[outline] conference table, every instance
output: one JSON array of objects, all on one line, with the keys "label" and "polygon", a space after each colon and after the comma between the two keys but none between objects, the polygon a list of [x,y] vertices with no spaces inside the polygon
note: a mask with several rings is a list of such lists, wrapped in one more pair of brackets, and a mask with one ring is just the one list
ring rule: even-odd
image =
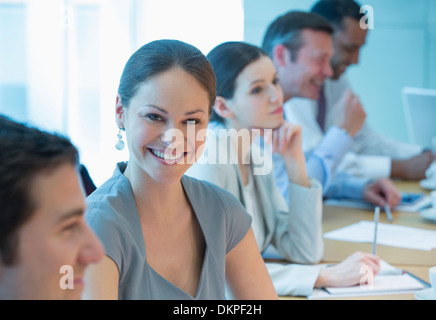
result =
[{"label": "conference table", "polygon": [[[388,263],[396,267],[406,271],[429,283],[428,269],[432,266],[436,266],[436,248],[430,251],[409,249],[391,246],[377,245],[377,255]],[[374,221],[374,211],[352,208],[324,205],[323,218],[323,233],[338,229],[362,221]],[[368,252],[372,252],[372,243],[366,243],[343,241],[328,239],[324,239],[325,251],[322,263],[336,263],[341,261],[356,251]],[[412,227],[436,231],[436,223],[423,218],[418,212],[403,212],[392,210],[393,221],[389,222],[383,210],[380,214],[380,218],[379,222]],[[408,300],[415,299],[414,293],[409,294],[396,294],[340,298],[343,299],[357,299]],[[422,192],[428,195],[430,191],[420,187],[417,181],[410,182],[404,181],[395,181],[397,188],[403,192]],[[301,297],[281,297],[281,299],[301,299]]]}]

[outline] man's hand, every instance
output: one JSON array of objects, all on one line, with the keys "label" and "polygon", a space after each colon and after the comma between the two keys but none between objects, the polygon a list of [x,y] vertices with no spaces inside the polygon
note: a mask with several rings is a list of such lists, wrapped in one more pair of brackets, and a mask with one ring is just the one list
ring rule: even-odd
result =
[{"label": "man's hand", "polygon": [[391,171],[391,178],[400,178],[408,180],[419,180],[425,178],[425,172],[430,165],[434,159],[433,154],[429,151],[425,151],[417,156],[404,160],[392,160]]},{"label": "man's hand", "polygon": [[384,207],[385,204],[388,204],[390,208],[392,208],[399,204],[402,198],[400,193],[395,186],[391,180],[383,178],[369,183],[364,187],[363,194],[365,200],[377,206]]},{"label": "man's hand", "polygon": [[344,110],[342,126],[341,124],[340,127],[346,130],[352,138],[360,130],[364,123],[366,118],[366,114],[358,97],[358,96],[354,95],[350,89],[347,89],[344,93],[338,103],[344,104],[343,110]]}]

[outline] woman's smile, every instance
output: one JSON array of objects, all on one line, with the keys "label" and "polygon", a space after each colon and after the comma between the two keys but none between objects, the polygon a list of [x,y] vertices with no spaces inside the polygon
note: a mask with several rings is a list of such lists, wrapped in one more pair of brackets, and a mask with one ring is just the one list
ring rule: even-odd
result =
[{"label": "woman's smile", "polygon": [[174,164],[179,163],[179,160],[183,159],[186,155],[188,153],[184,152],[179,152],[178,154],[176,149],[169,151],[166,149],[159,149],[147,148],[153,156],[155,156],[159,160],[163,160],[166,164],[170,165]]}]

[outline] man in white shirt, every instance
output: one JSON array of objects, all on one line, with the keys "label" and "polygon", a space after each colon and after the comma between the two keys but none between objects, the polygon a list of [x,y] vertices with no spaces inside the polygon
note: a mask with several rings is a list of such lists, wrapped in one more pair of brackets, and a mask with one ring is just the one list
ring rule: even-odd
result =
[{"label": "man in white shirt", "polygon": [[[347,67],[353,64],[357,64],[359,59],[359,50],[364,45],[368,29],[361,29],[360,24],[363,15],[360,11],[360,7],[355,1],[341,0],[321,0],[313,6],[312,12],[321,15],[331,22],[334,29],[332,37],[334,49],[334,54],[331,60],[331,64],[333,73],[330,79],[326,79],[321,93],[325,98],[325,112],[319,100],[294,99],[286,105],[286,116],[303,126],[303,147],[305,151],[313,150],[320,142],[327,131],[333,126],[337,125],[344,116],[345,96],[351,92],[347,77],[344,73]],[[405,143],[389,138],[377,133],[365,123],[353,138],[351,149],[345,156],[336,169],[340,172],[344,171],[357,176],[373,178],[389,177],[407,179],[421,179],[425,177],[425,171],[433,160],[431,152],[425,151],[419,146]],[[323,117],[322,123],[318,122]]]},{"label": "man in white shirt", "polygon": [[[358,63],[360,48],[364,45],[368,30],[361,27],[360,22],[364,15],[360,11],[360,5],[352,0],[321,0],[314,5],[312,12],[320,15],[327,19],[332,25],[334,30],[332,37],[334,49],[334,54],[331,61],[333,76],[325,81],[324,92],[327,101],[325,122],[320,125],[315,121],[315,116],[312,117],[312,122],[308,124],[307,131],[314,134],[312,141],[322,138],[316,136],[318,132],[308,127],[312,126],[320,128],[322,132],[335,124],[338,118],[342,117],[343,111],[343,103],[338,103],[343,93],[351,89],[345,73],[348,66]],[[358,175],[378,178],[385,177],[408,179],[421,179],[425,177],[425,172],[433,159],[430,151],[423,151],[422,147],[401,142],[384,136],[376,132],[365,123],[353,139],[352,152],[346,156],[339,168]],[[291,113],[295,116],[304,116],[298,112],[304,109],[300,106],[296,108],[295,104],[289,107]],[[311,102],[315,104],[316,113],[320,114],[320,105],[316,102]],[[307,148],[312,148],[308,144]]]},{"label": "man in white shirt", "polygon": [[[358,177],[342,172],[336,175],[337,166],[352,146],[354,137],[363,125],[366,115],[357,97],[350,92],[342,98],[345,110],[338,122],[327,131],[324,135],[320,128],[315,128],[321,139],[314,142],[310,135],[311,128],[306,129],[305,120],[312,121],[312,115],[316,117],[315,110],[309,106],[300,106],[299,111],[309,114],[305,117],[295,118],[288,110],[289,103],[299,97],[314,100],[318,100],[324,82],[334,74],[330,62],[334,54],[331,34],[320,30],[305,27],[305,19],[310,19],[313,14],[294,11],[285,14],[277,18],[268,28],[264,37],[262,47],[272,59],[277,69],[279,82],[283,89],[285,100],[285,115],[288,121],[300,124],[303,128],[303,147],[309,143],[313,148],[304,150],[307,155],[307,167],[309,176],[319,180],[323,185],[325,197],[363,198],[375,204],[383,206],[387,203],[391,207],[397,205],[401,198],[399,193],[391,181],[387,179],[372,180],[367,177]],[[285,197],[288,193],[289,185],[283,163],[278,157],[274,157],[274,166],[276,182]]]}]

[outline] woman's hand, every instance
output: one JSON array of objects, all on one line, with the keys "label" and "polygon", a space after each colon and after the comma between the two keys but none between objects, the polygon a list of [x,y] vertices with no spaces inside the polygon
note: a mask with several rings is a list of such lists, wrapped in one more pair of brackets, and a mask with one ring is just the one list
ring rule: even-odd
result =
[{"label": "woman's hand", "polygon": [[306,161],[304,153],[302,149],[302,140],[301,127],[285,121],[280,127],[272,130],[265,130],[264,135],[264,139],[266,143],[270,143],[272,146],[272,152],[280,155],[284,162],[287,170],[290,181],[303,186],[308,187],[310,186],[309,177],[308,179],[305,161]]},{"label": "woman's hand", "polygon": [[322,268],[314,287],[336,287],[351,286],[361,284],[367,284],[370,279],[380,271],[379,257],[368,253],[356,252],[347,258],[342,262],[336,265],[330,267]]},{"label": "woman's hand", "polygon": [[275,153],[275,152],[279,153],[282,157],[287,159],[291,158],[298,159],[305,156],[302,150],[302,144],[301,127],[298,125],[294,125],[290,123],[285,121],[280,127],[270,130],[265,130],[264,137],[265,142],[272,144],[272,152]]}]

